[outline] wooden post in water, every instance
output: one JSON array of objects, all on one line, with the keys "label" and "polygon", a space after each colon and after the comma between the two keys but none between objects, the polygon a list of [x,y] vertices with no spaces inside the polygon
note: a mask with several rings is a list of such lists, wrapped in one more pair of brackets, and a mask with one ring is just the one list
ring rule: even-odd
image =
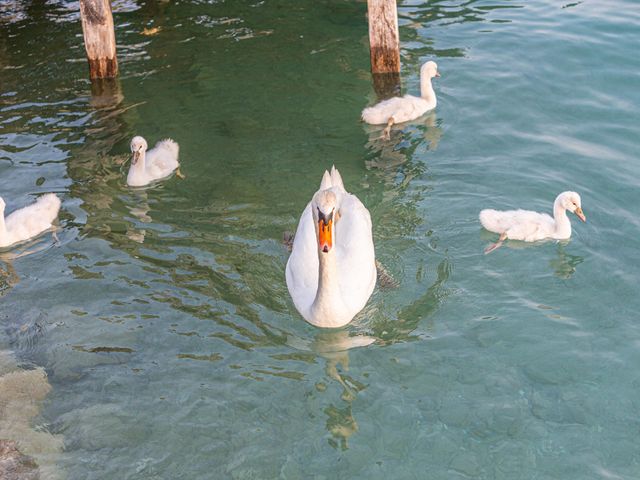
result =
[{"label": "wooden post in water", "polygon": [[80,0],[80,8],[85,47],[87,54],[91,79],[106,78],[113,78],[117,76],[118,69],[113,19],[110,0]]},{"label": "wooden post in water", "polygon": [[379,97],[384,98],[398,94],[400,89],[400,48],[396,0],[367,0],[371,67],[374,83],[374,88]]}]

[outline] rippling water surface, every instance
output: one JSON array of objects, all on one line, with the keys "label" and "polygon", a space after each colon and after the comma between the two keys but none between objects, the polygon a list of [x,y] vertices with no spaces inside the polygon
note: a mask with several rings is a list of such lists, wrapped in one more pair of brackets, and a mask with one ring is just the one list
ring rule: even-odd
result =
[{"label": "rippling water surface", "polygon": [[[420,63],[435,58],[443,76],[435,82],[440,104],[434,114],[394,129],[390,143],[379,139],[381,128],[360,124],[360,110],[376,100],[369,73],[365,2],[223,1],[113,2],[121,75],[115,85],[91,88],[87,76],[76,2],[28,2],[0,9],[0,193],[11,209],[27,204],[40,192],[56,192],[64,199],[58,233],[0,253],[0,349],[9,349],[24,369],[44,367],[52,388],[32,425],[65,445],[38,459],[56,479],[334,478],[633,479],[640,477],[638,248],[640,244],[638,137],[640,94],[640,10],[634,1],[399,1],[404,91],[417,92]],[[343,331],[321,331],[306,324],[292,306],[283,277],[288,253],[281,242],[283,232],[294,230],[300,213],[332,163],[340,169],[348,189],[358,195],[371,211],[377,256],[400,285],[396,288],[377,288],[362,314]],[[571,241],[530,244],[511,242],[486,257],[482,250],[496,237],[480,230],[479,209],[521,207],[549,212],[556,193],[569,189],[580,192],[588,223],[575,222]],[[124,183],[129,139],[137,133],[154,142],[167,135],[179,141],[185,181],[174,178],[145,190],[130,190]]]}]

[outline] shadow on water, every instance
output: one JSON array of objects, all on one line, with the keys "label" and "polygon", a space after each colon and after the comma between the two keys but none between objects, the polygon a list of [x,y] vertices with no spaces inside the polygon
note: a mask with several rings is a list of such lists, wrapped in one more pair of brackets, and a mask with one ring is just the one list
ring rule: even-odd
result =
[{"label": "shadow on water", "polygon": [[[527,242],[515,240],[506,240],[499,249],[490,253],[489,255],[500,255],[500,250],[505,249],[517,250],[542,249],[544,245],[552,244],[556,244],[555,257],[548,260],[548,264],[555,276],[564,279],[568,279],[572,277],[576,271],[577,267],[584,262],[584,257],[567,253],[567,248],[570,244],[572,240],[545,240],[533,242]],[[497,234],[482,229],[480,233],[480,238],[489,245],[497,240]]]},{"label": "shadow on water", "polygon": [[554,271],[554,273],[558,278],[567,279],[571,278],[576,271],[578,265],[584,262],[584,258],[580,256],[567,253],[565,248],[569,243],[568,241],[558,242],[556,251],[557,255],[557,258],[549,260],[549,264]]}]

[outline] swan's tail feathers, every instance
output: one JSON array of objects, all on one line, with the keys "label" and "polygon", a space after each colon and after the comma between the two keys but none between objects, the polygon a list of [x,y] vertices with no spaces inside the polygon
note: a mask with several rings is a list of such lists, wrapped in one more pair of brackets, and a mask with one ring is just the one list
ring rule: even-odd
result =
[{"label": "swan's tail feathers", "polygon": [[156,144],[156,148],[168,150],[169,151],[177,158],[179,154],[179,144],[173,140],[169,138],[160,141]]},{"label": "swan's tail feathers", "polygon": [[331,173],[330,173],[332,185],[334,187],[339,187],[344,190],[344,186],[342,178],[339,172],[335,166],[332,166]]},{"label": "swan's tail feathers", "polygon": [[294,233],[293,233],[289,231],[285,231],[283,234],[283,243],[285,247],[286,247],[288,252],[291,252],[293,248],[294,239],[295,237]]},{"label": "swan's tail feathers", "polygon": [[497,233],[501,233],[505,232],[509,228],[506,224],[503,212],[491,209],[485,209],[480,212],[479,217],[480,222],[485,229]]},{"label": "swan's tail feathers", "polygon": [[369,124],[375,124],[378,120],[375,115],[376,113],[375,109],[371,107],[366,107],[368,108],[363,109],[361,116],[361,120]]},{"label": "swan's tail feathers", "polygon": [[60,210],[61,202],[57,195],[53,193],[48,193],[38,198],[34,206],[36,210],[37,208],[38,215],[50,222],[50,223],[57,218],[59,210]]}]

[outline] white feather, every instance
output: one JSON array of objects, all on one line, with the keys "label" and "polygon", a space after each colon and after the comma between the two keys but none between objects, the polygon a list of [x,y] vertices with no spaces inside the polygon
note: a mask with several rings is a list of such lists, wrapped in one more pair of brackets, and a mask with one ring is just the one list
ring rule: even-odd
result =
[{"label": "white feather", "polygon": [[530,242],[549,238],[556,239],[566,239],[571,237],[571,224],[566,214],[566,210],[574,212],[584,221],[584,216],[581,209],[581,198],[577,193],[568,191],[558,195],[554,203],[554,218],[547,214],[521,209],[517,210],[499,211],[491,209],[482,210],[479,215],[480,222],[485,229],[506,236],[505,238]]},{"label": "white feather", "polygon": [[437,99],[431,83],[431,78],[438,75],[437,64],[431,61],[424,64],[421,69],[421,96],[419,97],[408,95],[401,97],[395,97],[382,101],[375,105],[364,109],[362,112],[362,120],[370,124],[387,124],[392,117],[394,123],[401,123],[419,118],[421,116],[427,112],[436,108],[437,103]]},{"label": "white feather", "polygon": [[[295,236],[292,252],[286,266],[286,279],[288,288],[297,309],[308,322],[319,327],[339,327],[349,323],[364,306],[369,298],[375,286],[376,278],[375,255],[372,234],[372,226],[369,212],[356,196],[345,191],[341,176],[336,169],[332,168],[331,173],[326,172],[319,190],[303,211]],[[329,205],[328,209],[335,207],[335,221],[333,247],[329,254],[319,250],[314,210],[326,208],[319,200],[323,195],[335,200],[335,205]],[[326,255],[323,259],[330,258],[335,267],[330,273],[323,271],[324,260],[320,263],[320,255]],[[319,279],[321,275],[326,275],[327,283],[333,285],[329,293],[321,291]]]},{"label": "white feather", "polygon": [[60,199],[53,192],[40,197],[32,204],[17,210],[13,212],[4,219],[4,213],[5,205],[4,201],[0,198],[0,214],[3,218],[0,221],[0,247],[4,247],[12,245],[16,243],[30,239],[51,228],[53,221],[57,218],[61,203]]},{"label": "white feather", "polygon": [[131,164],[127,178],[127,184],[131,186],[142,186],[147,185],[152,182],[166,177],[180,167],[178,160],[179,152],[179,145],[171,139],[165,139],[157,142],[154,148],[147,151],[147,143],[142,137],[138,136],[133,138],[131,144],[132,154],[138,151],[141,153],[137,162]]}]

